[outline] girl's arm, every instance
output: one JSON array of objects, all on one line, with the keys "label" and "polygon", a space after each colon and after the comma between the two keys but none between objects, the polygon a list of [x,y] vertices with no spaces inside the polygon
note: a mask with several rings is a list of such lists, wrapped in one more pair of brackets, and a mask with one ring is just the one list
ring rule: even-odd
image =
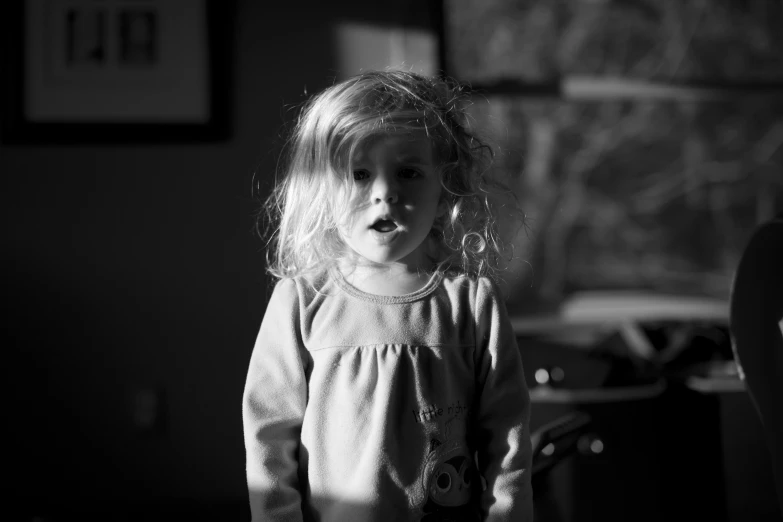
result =
[{"label": "girl's arm", "polygon": [[530,400],[516,339],[504,305],[493,285],[486,279],[479,279],[476,301],[477,325],[477,376],[479,395],[476,416],[476,428],[479,471],[487,482],[487,488],[483,493],[482,510],[487,521],[533,521],[533,507],[531,477],[531,464],[532,454],[529,428],[530,410]]},{"label": "girl's arm", "polygon": [[283,280],[276,286],[267,306],[250,362],[243,400],[243,416],[248,488],[253,521],[301,521],[303,516],[298,471],[298,456],[301,427],[307,400],[307,384],[304,367],[303,351],[298,324],[299,310],[297,288],[293,280]]}]

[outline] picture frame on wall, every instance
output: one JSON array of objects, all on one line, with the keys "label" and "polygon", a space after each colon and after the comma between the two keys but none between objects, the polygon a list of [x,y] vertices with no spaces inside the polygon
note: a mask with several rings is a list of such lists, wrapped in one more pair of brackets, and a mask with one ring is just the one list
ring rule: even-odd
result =
[{"label": "picture frame on wall", "polygon": [[212,0],[24,0],[6,21],[7,77],[2,139],[5,143],[160,143],[222,140],[229,135],[227,28],[229,8]]}]

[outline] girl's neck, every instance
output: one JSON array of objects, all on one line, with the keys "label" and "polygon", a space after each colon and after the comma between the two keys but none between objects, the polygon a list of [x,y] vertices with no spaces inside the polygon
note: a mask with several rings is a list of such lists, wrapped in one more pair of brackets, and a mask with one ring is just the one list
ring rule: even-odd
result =
[{"label": "girl's neck", "polygon": [[382,296],[401,296],[415,292],[425,287],[432,276],[432,272],[419,269],[415,269],[404,264],[360,264],[347,260],[339,263],[339,269],[347,283],[365,293]]}]

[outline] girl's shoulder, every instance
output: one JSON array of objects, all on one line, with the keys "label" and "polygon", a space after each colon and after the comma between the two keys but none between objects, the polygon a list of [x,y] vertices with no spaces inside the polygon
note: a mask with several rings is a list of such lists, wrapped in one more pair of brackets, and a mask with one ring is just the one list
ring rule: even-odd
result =
[{"label": "girl's shoulder", "polygon": [[474,276],[466,274],[451,274],[447,273],[443,275],[441,286],[445,291],[452,295],[459,295],[474,301],[482,301],[486,299],[493,300],[501,300],[501,293],[497,284],[492,278],[485,276]]},{"label": "girl's shoulder", "polygon": [[312,301],[316,296],[329,293],[330,288],[334,286],[328,272],[323,272],[313,273],[289,277],[285,277],[278,279],[274,285],[274,291],[273,295],[279,294],[283,296],[305,302]]},{"label": "girl's shoulder", "polygon": [[447,271],[442,273],[442,279],[444,283],[456,286],[467,286],[474,289],[483,288],[497,288],[497,283],[491,277],[484,275],[479,276],[458,272]]}]

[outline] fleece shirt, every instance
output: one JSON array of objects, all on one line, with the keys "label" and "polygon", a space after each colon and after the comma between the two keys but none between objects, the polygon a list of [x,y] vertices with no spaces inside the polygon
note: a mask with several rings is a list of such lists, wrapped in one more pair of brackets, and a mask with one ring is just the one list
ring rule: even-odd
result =
[{"label": "fleece shirt", "polygon": [[532,521],[530,401],[516,339],[497,289],[489,279],[435,274],[424,288],[407,295],[390,297],[367,294],[348,284],[337,272],[328,272],[314,279],[282,279],[276,284],[263,319],[249,365],[243,401],[243,413],[248,488],[253,521],[421,521],[450,520]]}]

